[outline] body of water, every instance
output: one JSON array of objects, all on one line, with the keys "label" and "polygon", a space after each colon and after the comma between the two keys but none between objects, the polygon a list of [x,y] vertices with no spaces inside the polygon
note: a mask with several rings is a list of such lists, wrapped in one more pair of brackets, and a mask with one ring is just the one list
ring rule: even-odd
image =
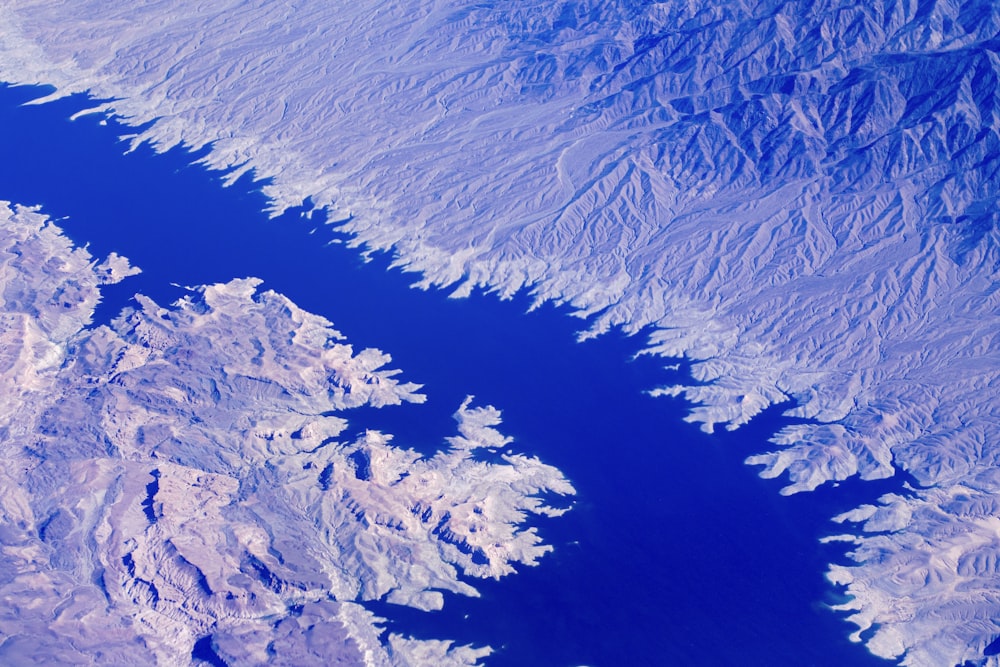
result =
[{"label": "body of water", "polygon": [[336,237],[330,228],[296,210],[272,220],[261,212],[266,202],[249,178],[225,190],[217,175],[191,165],[192,156],[179,149],[160,156],[143,147],[126,156],[117,135],[131,132],[96,116],[68,117],[93,104],[79,97],[39,106],[21,106],[46,90],[0,87],[0,198],[41,206],[79,243],[88,243],[96,257],[116,250],[145,272],[108,289],[98,319],[112,318],[138,290],[166,304],[184,293],[170,284],[196,285],[255,275],[305,309],[327,316],[357,347],[374,346],[391,354],[404,379],[424,384],[428,404],[357,411],[352,425],[394,433],[397,444],[431,452],[456,428],[451,417],[467,393],[504,411],[503,432],[516,438],[513,448],[561,468],[579,491],[573,511],[560,518],[537,522],[541,535],[556,548],[539,565],[497,582],[476,582],[484,596],[473,600],[447,595],[444,611],[427,613],[379,603],[371,605],[395,632],[495,646],[489,665],[508,667],[595,665],[810,666],[887,665],[845,639],[853,628],[824,606],[837,596],[822,576],[828,561],[844,561],[843,547],[817,543],[822,536],[843,531],[828,518],[899,486],[899,480],[847,484],[787,498],[777,494],[782,482],[761,480],[741,460],[768,447],[765,439],[785,422],[774,409],[738,432],[707,436],[682,421],[686,408],[678,401],[648,398],[641,391],[674,379],[655,358],[630,359],[642,341],[613,333],[593,341],[574,342],[581,323],[550,305],[528,314],[525,295],[504,303],[487,294],[452,301],[441,292],[410,289],[413,277],[388,268],[388,257],[363,263],[357,250],[326,242]]}]

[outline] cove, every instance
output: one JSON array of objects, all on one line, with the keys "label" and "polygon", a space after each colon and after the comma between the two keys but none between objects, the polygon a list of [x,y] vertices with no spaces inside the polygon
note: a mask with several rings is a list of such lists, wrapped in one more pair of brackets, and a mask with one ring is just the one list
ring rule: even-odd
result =
[{"label": "cove", "polygon": [[886,665],[845,639],[853,628],[823,606],[837,594],[822,578],[828,562],[845,560],[843,547],[818,544],[819,537],[844,531],[828,518],[899,487],[900,479],[871,483],[851,482],[788,498],[779,496],[780,481],[760,480],[741,460],[768,447],[765,439],[787,422],[776,407],[735,433],[707,436],[683,421],[684,403],[645,396],[643,390],[678,379],[663,369],[663,360],[633,357],[643,340],[614,333],[579,344],[574,337],[583,324],[551,304],[526,314],[530,300],[524,293],[507,302],[479,292],[464,300],[449,300],[444,292],[410,289],[414,276],[387,268],[391,258],[379,254],[367,263],[328,226],[302,209],[268,220],[258,184],[246,177],[223,189],[220,175],[190,164],[199,156],[179,149],[160,155],[143,146],[128,155],[118,137],[135,131],[94,115],[68,118],[94,102],[78,96],[43,105],[21,106],[48,90],[0,87],[0,198],[42,206],[77,243],[87,243],[96,257],[116,250],[145,272],[109,289],[96,319],[108,321],[139,291],[166,305],[184,293],[178,287],[255,276],[305,309],[326,316],[357,347],[377,347],[391,354],[402,378],[424,384],[427,404],[349,412],[353,429],[378,428],[394,435],[397,444],[430,453],[456,430],[451,416],[468,393],[503,410],[502,432],[515,438],[512,448],[559,467],[579,490],[571,513],[536,523],[541,535],[556,548],[537,566],[498,581],[475,581],[482,598],[447,596],[443,612],[426,613],[381,603],[370,604],[394,632],[496,647],[489,666],[645,665],[838,666]]}]

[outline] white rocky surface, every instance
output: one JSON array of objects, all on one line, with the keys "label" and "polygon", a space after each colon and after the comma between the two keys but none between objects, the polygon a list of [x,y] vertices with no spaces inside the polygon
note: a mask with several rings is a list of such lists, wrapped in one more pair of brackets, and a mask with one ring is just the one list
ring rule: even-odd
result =
[{"label": "white rocky surface", "polygon": [[490,650],[389,634],[359,602],[381,598],[427,610],[442,606],[442,591],[477,595],[458,575],[498,578],[512,571],[512,563],[532,564],[549,549],[524,522],[531,515],[558,516],[563,510],[544,505],[539,493],[573,494],[573,489],[557,470],[533,458],[506,453],[501,464],[476,460],[476,449],[509,450],[496,409],[461,405],[456,415],[460,432],[430,458],[390,444],[390,436],[372,430],[357,439],[342,438],[352,408],[424,401],[416,385],[396,380],[387,355],[371,348],[355,352],[324,318],[303,311],[275,292],[258,292],[254,278],[200,288],[167,309],[142,296],[109,326],[87,327],[103,283],[116,281],[134,271],[117,255],[99,265],[36,210],[0,204],[0,287],[2,291],[0,452],[6,464],[0,472],[0,660],[3,664],[190,665],[195,644],[202,641],[231,665],[472,665]]},{"label": "white rocky surface", "polygon": [[[997,175],[1000,162],[999,9],[990,0],[836,2],[482,3],[405,1],[332,5],[266,1],[162,2],[6,0],[0,3],[0,80],[56,85],[58,95],[84,90],[109,101],[99,108],[145,128],[134,138],[162,149],[178,144],[213,147],[205,162],[274,179],[267,189],[276,211],[310,198],[370,248],[394,248],[401,264],[422,274],[422,284],[452,285],[459,296],[478,283],[507,296],[522,287],[593,316],[591,332],[654,325],[650,352],[692,359],[694,383],[659,390],[695,402],[691,417],[706,427],[738,427],[770,404],[794,398],[792,414],[810,420],[779,432],[775,452],[750,458],[770,477],[787,473],[789,494],[848,477],[884,478],[903,468],[922,485],[905,502],[921,508],[940,490],[975,482],[984,495],[1000,491],[993,481],[1000,432]],[[888,580],[901,564],[860,554],[850,577],[837,570],[862,611],[896,640],[869,642],[872,651],[916,665],[935,664],[937,647],[951,645],[945,661],[981,660],[983,648],[1000,633],[997,605],[950,597],[946,587],[897,616],[891,594],[876,594],[861,582]],[[896,527],[902,558],[940,558],[938,541],[921,541],[925,524],[914,521]],[[960,526],[961,518],[940,507],[942,525]]]}]

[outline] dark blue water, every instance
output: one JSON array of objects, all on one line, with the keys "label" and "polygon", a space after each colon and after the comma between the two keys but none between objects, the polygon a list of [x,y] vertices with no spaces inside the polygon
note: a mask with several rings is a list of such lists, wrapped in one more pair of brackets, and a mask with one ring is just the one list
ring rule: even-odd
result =
[{"label": "dark blue water", "polygon": [[541,533],[557,549],[539,565],[497,582],[478,582],[481,599],[447,598],[444,611],[428,613],[372,603],[394,631],[497,647],[488,664],[497,666],[568,665],[845,666],[887,665],[845,639],[852,628],[824,605],[839,600],[822,576],[828,561],[846,561],[842,550],[817,539],[840,530],[828,518],[899,485],[899,481],[852,483],[788,498],[777,495],[781,482],[760,480],[741,460],[768,447],[765,439],[785,422],[774,409],[737,433],[707,436],[682,421],[682,403],[643,396],[642,390],[673,379],[653,359],[630,360],[641,341],[614,334],[580,344],[573,339],[580,322],[549,306],[526,315],[527,297],[504,302],[478,294],[460,301],[408,288],[412,277],[388,269],[385,256],[365,265],[356,251],[327,243],[333,232],[296,210],[271,221],[260,212],[266,201],[248,178],[225,190],[216,175],[189,165],[193,157],[179,150],[157,156],[144,147],[127,156],[116,137],[126,130],[91,115],[70,122],[67,117],[90,103],[78,97],[42,106],[20,107],[40,90],[0,87],[0,198],[44,206],[75,241],[88,244],[97,257],[114,250],[132,259],[145,273],[109,289],[97,318],[110,319],[139,290],[166,304],[182,294],[169,283],[193,285],[253,275],[308,310],[326,315],[357,346],[376,346],[392,354],[405,379],[424,383],[428,404],[360,411],[353,422],[358,429],[377,427],[397,435],[397,443],[430,452],[455,431],[452,414],[468,393],[504,410],[503,432],[516,437],[516,447],[562,469],[579,491],[575,508],[562,518],[537,522]]}]

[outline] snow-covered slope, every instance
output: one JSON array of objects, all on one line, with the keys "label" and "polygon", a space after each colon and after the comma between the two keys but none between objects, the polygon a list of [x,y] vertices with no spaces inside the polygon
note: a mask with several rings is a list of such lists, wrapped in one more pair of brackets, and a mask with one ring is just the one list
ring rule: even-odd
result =
[{"label": "snow-covered slope", "polygon": [[[540,493],[573,494],[560,472],[534,459],[508,452],[495,408],[459,407],[459,435],[448,439],[449,447],[428,458],[390,444],[390,436],[371,430],[353,443],[340,438],[352,408],[424,401],[416,385],[396,381],[385,354],[369,348],[356,353],[324,319],[301,310],[276,292],[257,293],[258,280],[246,279],[202,288],[166,309],[139,295],[139,308],[126,311],[109,326],[87,327],[101,284],[117,281],[133,270],[117,255],[99,265],[36,211],[0,203],[0,451],[5,462],[0,478],[0,595],[0,660],[3,664],[190,665],[195,644],[203,641],[228,664],[470,665],[490,652],[488,648],[452,647],[450,642],[388,636],[359,601],[382,599],[423,609],[441,608],[444,591],[478,595],[459,575],[498,578],[513,571],[512,563],[532,564],[550,549],[523,523],[528,516],[561,514],[538,499]],[[479,448],[489,448],[497,462],[487,464],[474,455]]]},{"label": "snow-covered slope", "polygon": [[788,472],[788,493],[854,475],[877,479],[904,468],[922,485],[906,498],[886,499],[893,532],[859,537],[858,567],[833,572],[855,597],[860,623],[878,622],[870,649],[918,665],[977,659],[996,635],[998,608],[984,592],[997,584],[995,560],[977,557],[983,540],[950,542],[934,535],[971,521],[986,541],[995,512],[990,502],[946,503],[941,495],[991,499],[1000,489],[995,473],[1000,429],[1000,326],[998,198],[1000,157],[1000,8],[987,0],[835,2],[379,2],[375,3],[153,2],[6,0],[0,4],[0,80],[56,84],[60,93],[88,90],[112,101],[101,107],[145,127],[135,139],[159,146],[211,144],[210,165],[251,169],[268,179],[275,210],[311,198],[371,248],[390,248],[428,284],[452,285],[459,296],[480,283],[505,296],[523,287],[594,316],[590,329],[655,327],[649,351],[694,360],[692,385],[661,389],[694,401],[692,420],[736,428],[770,404],[793,397],[795,415],[812,420],[779,432],[776,452],[750,458],[772,477]]}]

